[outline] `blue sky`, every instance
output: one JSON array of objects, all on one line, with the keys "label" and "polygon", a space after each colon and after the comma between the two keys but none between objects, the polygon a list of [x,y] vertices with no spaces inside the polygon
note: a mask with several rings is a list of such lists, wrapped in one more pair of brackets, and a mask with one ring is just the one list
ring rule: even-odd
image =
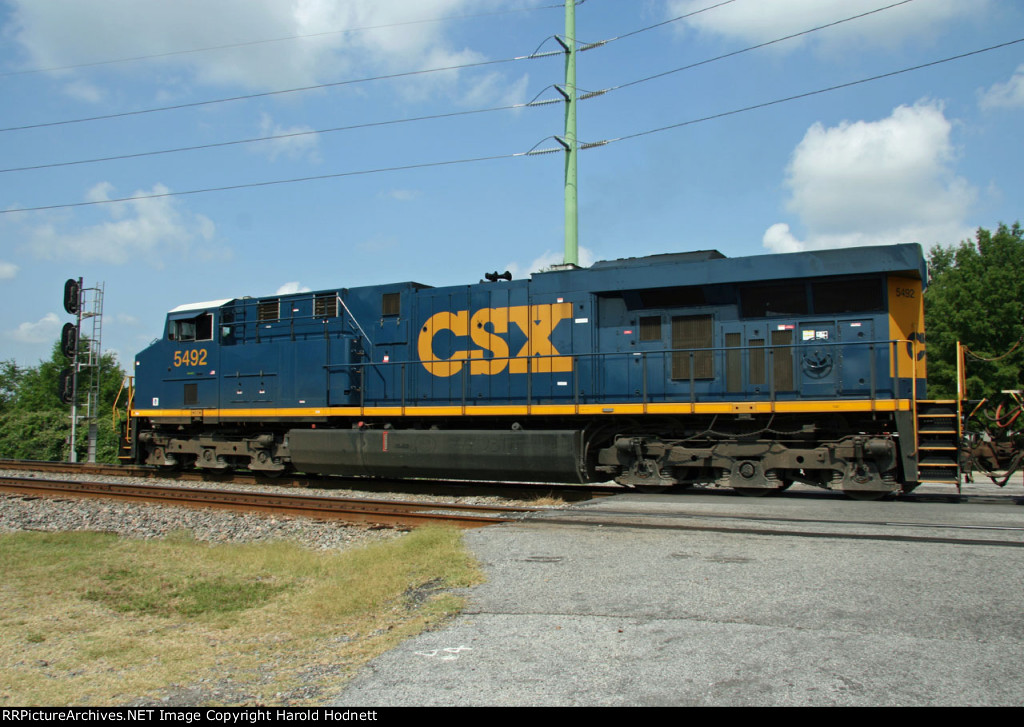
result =
[{"label": "blue sky", "polygon": [[[475,283],[488,271],[510,269],[518,278],[561,259],[563,244],[563,155],[508,156],[534,148],[554,148],[564,110],[557,104],[313,134],[303,132],[502,107],[556,96],[564,59],[554,56],[332,86],[325,84],[515,58],[555,48],[565,22],[558,0],[297,0],[0,0],[0,169],[65,164],[0,174],[0,357],[31,365],[46,357],[67,316],[61,306],[63,281],[70,276],[105,285],[103,345],[130,368],[134,354],[160,333],[165,312],[185,302],[410,280],[433,285]],[[589,92],[627,85],[579,104],[579,138],[586,142],[622,139],[579,153],[581,262],[713,247],[731,257],[792,250],[905,242],[952,245],[982,227],[1023,218],[1024,43],[863,84],[653,133],[646,132],[875,76],[1024,38],[1024,4],[1016,0],[918,0],[769,46],[642,82],[636,81],[890,5],[894,0],[737,0],[578,54],[578,87]],[[608,40],[713,5],[722,0],[587,0],[576,9],[579,42]],[[182,192],[494,156],[498,159],[195,194]],[[310,90],[76,123],[58,122],[312,86]],[[301,134],[272,140],[74,165],[63,163],[282,135]],[[131,197],[133,201],[29,211],[25,209]]]}]

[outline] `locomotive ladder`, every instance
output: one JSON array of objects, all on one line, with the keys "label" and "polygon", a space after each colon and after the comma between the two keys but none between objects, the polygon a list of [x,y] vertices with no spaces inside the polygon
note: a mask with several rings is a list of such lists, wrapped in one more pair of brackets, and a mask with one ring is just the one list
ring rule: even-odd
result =
[{"label": "locomotive ladder", "polygon": [[918,475],[918,481],[947,484],[960,485],[960,469],[959,446],[961,439],[961,430],[958,401],[953,400],[917,400],[916,405],[916,416]]},{"label": "locomotive ladder", "polygon": [[[123,380],[112,407],[113,429],[118,432],[118,459],[123,463],[129,463],[132,458],[133,437],[132,430],[132,408],[134,404],[134,397],[133,376],[126,376]],[[125,410],[126,416],[123,422],[120,418],[118,404],[123,392],[126,396]]]}]

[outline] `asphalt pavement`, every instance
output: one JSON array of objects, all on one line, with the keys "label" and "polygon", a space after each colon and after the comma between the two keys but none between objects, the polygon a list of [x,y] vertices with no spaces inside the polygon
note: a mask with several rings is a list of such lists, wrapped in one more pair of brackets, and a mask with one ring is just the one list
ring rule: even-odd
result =
[{"label": "asphalt pavement", "polygon": [[[986,484],[968,485],[966,492],[1002,496],[1005,502],[855,502],[836,497],[746,499],[705,494],[641,496],[627,493],[529,521],[469,531],[465,541],[486,569],[487,583],[468,590],[469,608],[445,627],[420,635],[370,663],[341,693],[336,706],[645,706],[852,705],[867,706],[1024,705],[1024,489],[1019,481],[1008,486],[1015,499]],[[754,533],[744,514],[771,518],[754,526],[788,533]],[[1007,541],[1015,545],[942,542],[948,540]]]}]

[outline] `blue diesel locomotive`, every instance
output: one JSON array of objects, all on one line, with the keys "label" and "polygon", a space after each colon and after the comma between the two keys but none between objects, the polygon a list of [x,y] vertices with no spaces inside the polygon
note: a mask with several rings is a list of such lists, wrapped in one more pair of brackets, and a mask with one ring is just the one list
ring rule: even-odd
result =
[{"label": "blue diesel locomotive", "polygon": [[146,464],[372,476],[587,483],[611,480],[644,489],[709,482],[760,495],[802,482],[870,498],[914,488],[922,479],[956,480],[956,457],[947,453],[957,420],[935,402],[926,402],[922,290],[927,276],[921,248],[905,245],[730,258],[707,250],[600,262],[586,269],[566,265],[519,280],[436,288],[412,282],[188,304],[169,311],[163,336],[137,356],[129,438],[132,460]]}]

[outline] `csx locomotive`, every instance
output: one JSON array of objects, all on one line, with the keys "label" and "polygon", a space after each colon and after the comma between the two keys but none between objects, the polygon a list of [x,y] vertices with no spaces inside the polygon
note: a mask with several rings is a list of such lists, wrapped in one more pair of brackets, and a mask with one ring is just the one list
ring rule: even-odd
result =
[{"label": "csx locomotive", "polygon": [[926,268],[918,244],[728,258],[713,250],[599,262],[587,269],[563,265],[530,278],[437,288],[411,282],[189,304],[170,310],[162,336],[137,356],[129,438],[132,460],[155,465],[397,478],[408,477],[579,483],[609,481],[643,489],[711,483],[761,495],[801,482],[869,498],[912,489],[923,479],[956,481],[956,457],[947,452],[957,417],[925,399],[923,302]]}]

